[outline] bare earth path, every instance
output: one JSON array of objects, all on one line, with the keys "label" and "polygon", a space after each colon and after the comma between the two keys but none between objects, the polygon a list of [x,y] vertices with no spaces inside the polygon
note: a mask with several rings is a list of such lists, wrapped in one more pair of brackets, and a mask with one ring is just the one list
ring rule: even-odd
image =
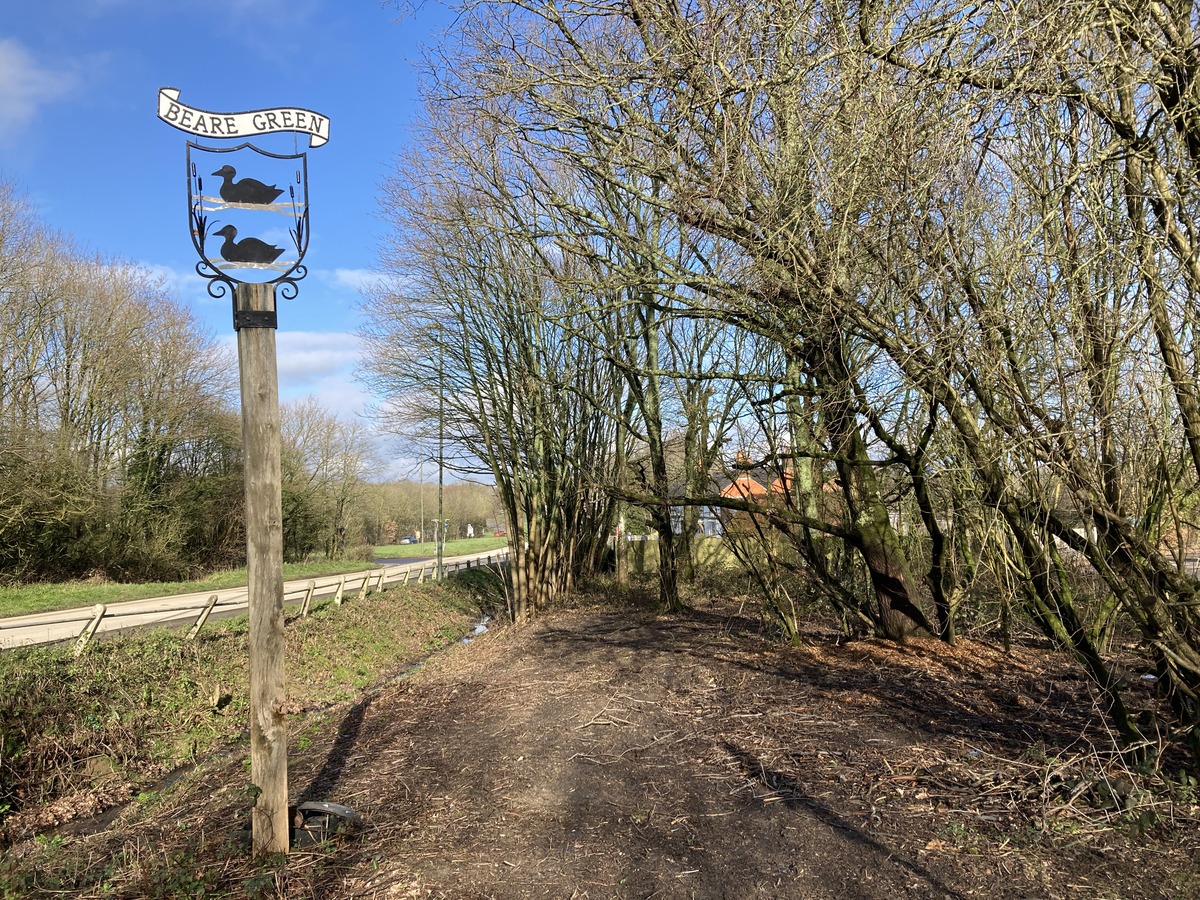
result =
[{"label": "bare earth path", "polygon": [[1069,776],[1086,762],[1083,738],[1103,744],[1104,736],[1085,683],[1034,650],[1005,655],[986,645],[937,646],[818,642],[792,650],[761,642],[747,620],[713,610],[674,619],[636,610],[579,610],[554,614],[527,628],[504,630],[436,659],[417,676],[395,684],[334,717],[318,740],[292,756],[292,788],[304,799],[331,799],[363,812],[364,828],[307,877],[298,861],[288,895],[321,897],[610,898],[1184,897],[1200,893],[1195,834],[1131,839],[1072,811],[1081,803]]}]

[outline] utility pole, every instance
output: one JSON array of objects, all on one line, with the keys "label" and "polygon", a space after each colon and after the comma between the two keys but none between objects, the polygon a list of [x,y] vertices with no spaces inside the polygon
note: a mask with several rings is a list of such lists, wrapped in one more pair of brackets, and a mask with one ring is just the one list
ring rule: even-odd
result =
[{"label": "utility pole", "polygon": [[438,465],[438,505],[437,520],[441,528],[441,535],[436,547],[436,561],[437,579],[441,582],[444,572],[445,519],[443,519],[444,507],[444,438],[445,416],[444,375],[444,357],[442,343],[444,333],[440,326],[438,330],[439,404]]}]

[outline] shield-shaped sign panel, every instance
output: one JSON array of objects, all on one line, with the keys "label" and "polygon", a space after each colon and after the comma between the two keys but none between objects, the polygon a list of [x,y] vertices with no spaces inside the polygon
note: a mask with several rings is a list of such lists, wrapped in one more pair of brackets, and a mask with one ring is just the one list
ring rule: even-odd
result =
[{"label": "shield-shaped sign panel", "polygon": [[215,149],[188,142],[189,215],[193,242],[204,263],[220,273],[219,278],[246,283],[268,283],[302,277],[301,263],[308,245],[307,157],[304,153],[288,155],[273,154],[246,143],[227,149]]}]

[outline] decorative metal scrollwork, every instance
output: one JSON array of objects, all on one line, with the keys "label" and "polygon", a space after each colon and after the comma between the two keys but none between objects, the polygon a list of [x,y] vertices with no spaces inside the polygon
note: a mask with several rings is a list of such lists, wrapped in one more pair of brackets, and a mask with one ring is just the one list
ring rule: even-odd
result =
[{"label": "decorative metal scrollwork", "polygon": [[286,300],[293,300],[298,296],[299,288],[297,282],[307,276],[307,268],[301,263],[296,266],[288,277],[281,278],[276,282],[279,286],[279,295]]},{"label": "decorative metal scrollwork", "polygon": [[212,266],[208,261],[202,259],[195,264],[195,272],[207,281],[206,287],[208,295],[216,299],[222,299],[228,296],[232,298],[232,293],[236,286],[236,282],[221,271]]},{"label": "decorative metal scrollwork", "polygon": [[[196,270],[210,281],[209,294],[224,296],[225,289],[215,284],[273,283],[283,285],[284,296],[290,300],[298,295],[298,282],[308,273],[302,262],[309,243],[309,212],[307,200],[307,161],[305,153],[275,154],[246,143],[231,147],[211,147],[189,142],[187,157],[189,224],[193,243],[204,264]],[[290,240],[277,245],[267,238],[279,216],[291,221],[286,230]],[[261,179],[246,176],[246,170],[261,175]]]}]

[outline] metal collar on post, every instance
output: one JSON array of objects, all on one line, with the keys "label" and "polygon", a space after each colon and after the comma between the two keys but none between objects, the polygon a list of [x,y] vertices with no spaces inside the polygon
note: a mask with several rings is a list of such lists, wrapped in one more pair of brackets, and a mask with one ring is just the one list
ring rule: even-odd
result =
[{"label": "metal collar on post", "polygon": [[234,309],[233,322],[235,331],[244,328],[277,328],[277,314],[276,310],[260,311],[243,311]]}]

